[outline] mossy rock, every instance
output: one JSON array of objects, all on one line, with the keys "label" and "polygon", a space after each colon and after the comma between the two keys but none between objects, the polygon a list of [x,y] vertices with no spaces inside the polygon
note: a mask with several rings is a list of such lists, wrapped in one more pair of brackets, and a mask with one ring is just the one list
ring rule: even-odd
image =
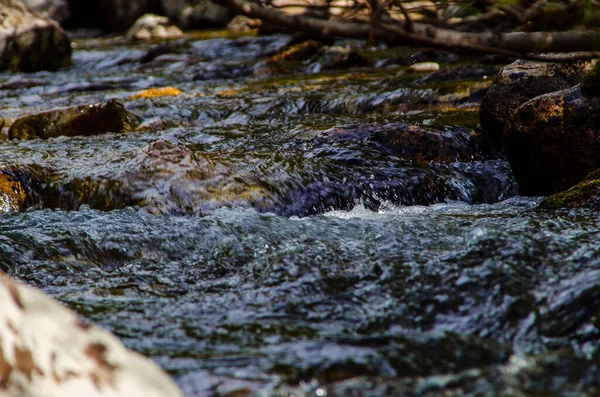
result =
[{"label": "mossy rock", "polygon": [[101,103],[54,109],[39,113],[22,117],[14,121],[8,132],[9,139],[35,139],[39,138],[46,139],[61,136],[85,136],[96,135],[111,132],[118,133],[135,128],[139,123],[139,119],[134,115],[126,111],[122,102],[114,98],[105,103]]},{"label": "mossy rock", "polygon": [[539,208],[546,209],[577,208],[584,208],[600,209],[600,169],[597,169],[589,174],[584,181],[569,189],[549,196],[540,203]]}]

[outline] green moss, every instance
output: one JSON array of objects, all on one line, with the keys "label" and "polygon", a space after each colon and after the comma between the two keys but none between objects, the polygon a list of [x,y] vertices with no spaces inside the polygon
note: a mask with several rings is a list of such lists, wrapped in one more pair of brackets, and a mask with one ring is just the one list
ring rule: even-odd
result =
[{"label": "green moss", "polygon": [[[600,188],[600,179],[587,179],[577,185],[565,191],[557,193],[548,197],[540,204],[540,208],[549,209],[555,209],[580,206],[585,204],[598,195]],[[588,176],[588,178],[593,175],[600,176],[600,170],[596,170]]]}]

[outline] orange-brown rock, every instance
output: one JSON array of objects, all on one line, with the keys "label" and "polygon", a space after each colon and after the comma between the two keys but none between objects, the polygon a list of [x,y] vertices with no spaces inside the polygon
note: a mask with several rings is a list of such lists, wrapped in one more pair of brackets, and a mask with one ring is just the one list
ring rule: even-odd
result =
[{"label": "orange-brown rock", "polygon": [[166,96],[176,96],[181,94],[182,92],[178,89],[174,87],[162,87],[160,88],[154,88],[146,90],[130,96],[130,99],[147,98],[152,98]]},{"label": "orange-brown rock", "polygon": [[523,103],[537,96],[548,93],[569,88],[579,83],[587,72],[592,69],[595,61],[580,61],[562,64],[519,60],[503,67],[496,77],[493,84],[489,89],[482,101],[480,109],[480,122],[483,130],[492,144],[498,150],[502,149],[503,142],[502,138],[505,125],[514,111]]}]

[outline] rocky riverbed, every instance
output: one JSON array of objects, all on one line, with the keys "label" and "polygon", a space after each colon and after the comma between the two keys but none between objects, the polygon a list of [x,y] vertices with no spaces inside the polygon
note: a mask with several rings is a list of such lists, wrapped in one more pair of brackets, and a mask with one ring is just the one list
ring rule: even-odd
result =
[{"label": "rocky riverbed", "polygon": [[[589,209],[539,210],[540,197],[521,198],[508,164],[477,129],[479,104],[496,71],[469,59],[453,65],[442,62],[439,74],[414,74],[408,67],[415,50],[379,48],[365,52],[358,42],[340,41],[300,60],[281,55],[292,48],[290,35],[246,36],[224,32],[187,33],[182,39],[161,44],[131,44],[112,38],[75,40],[71,67],[54,72],[0,74],[0,116],[6,121],[0,157],[7,186],[8,211],[0,217],[2,269],[54,296],[86,318],[112,331],[130,348],[151,357],[174,377],[186,396],[294,395],[345,396],[598,395],[600,388],[598,361],[599,231],[596,214]],[[35,115],[50,110],[108,104],[125,112],[130,123],[91,135],[77,123],[70,134],[14,135],[8,129],[16,120]],[[437,61],[434,54],[420,54],[418,60]],[[453,79],[440,73],[455,68]]]}]

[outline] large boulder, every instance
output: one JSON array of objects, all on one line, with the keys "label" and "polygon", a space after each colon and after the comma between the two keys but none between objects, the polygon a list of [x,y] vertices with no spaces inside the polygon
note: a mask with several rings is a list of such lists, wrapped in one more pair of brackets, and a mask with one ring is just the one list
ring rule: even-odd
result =
[{"label": "large boulder", "polygon": [[547,195],[568,189],[583,180],[588,173],[600,167],[600,129],[600,98],[583,95],[580,86],[538,96],[524,103],[515,112],[504,129],[504,150],[519,186],[522,195]]},{"label": "large boulder", "polygon": [[593,66],[596,61],[579,61],[563,64],[518,60],[502,68],[483,99],[480,108],[480,121],[482,129],[490,141],[497,150],[501,150],[503,145],[502,137],[505,124],[515,109],[528,100],[540,95],[572,87],[580,82],[583,77]]},{"label": "large boulder", "polygon": [[71,59],[71,52],[70,39],[58,23],[30,10],[25,4],[17,0],[0,0],[0,9],[2,13],[0,29],[0,70],[24,71],[53,70],[70,65]]},{"label": "large boulder", "polygon": [[218,1],[210,0],[161,0],[161,7],[165,14],[180,27],[184,29],[203,28],[214,26],[225,27],[232,20],[235,15],[231,13],[227,7],[223,5]]},{"label": "large boulder", "polygon": [[60,23],[66,22],[71,15],[71,11],[68,0],[20,0],[31,9],[40,13],[44,16],[48,18],[52,19]]},{"label": "large boulder", "polygon": [[14,121],[8,131],[9,139],[35,139],[39,138],[46,139],[61,136],[82,136],[96,135],[111,132],[116,133],[135,128],[139,123],[139,119],[134,115],[126,111],[122,102],[115,99],[111,99],[104,103],[98,103],[90,105],[85,105],[54,109],[43,112],[21,117]]},{"label": "large boulder", "polygon": [[0,395],[8,397],[53,397],[86,396],[90,397],[111,396],[177,397],[182,395],[171,379],[152,361],[136,353],[129,351],[111,333],[92,325],[86,324],[73,313],[39,291],[15,281],[0,272]]}]

